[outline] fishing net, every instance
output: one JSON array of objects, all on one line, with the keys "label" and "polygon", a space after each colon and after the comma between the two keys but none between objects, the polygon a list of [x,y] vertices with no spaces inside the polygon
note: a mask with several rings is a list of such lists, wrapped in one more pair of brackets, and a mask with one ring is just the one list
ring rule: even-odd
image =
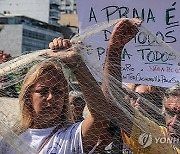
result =
[{"label": "fishing net", "polygon": [[[154,136],[159,137],[165,137],[163,136],[159,136],[160,126],[165,127],[165,116],[163,113],[163,101],[167,87],[166,83],[154,85],[154,82],[151,82],[145,87],[150,91],[146,92],[138,91],[138,87],[145,86],[144,82],[153,80],[149,73],[149,69],[140,72],[142,81],[131,80],[134,79],[131,69],[136,68],[133,66],[129,67],[128,62],[122,61],[122,66],[119,71],[107,74],[103,73],[104,61],[103,63],[99,62],[98,57],[93,55],[97,54],[97,48],[91,45],[91,40],[96,37],[99,33],[108,28],[112,28],[120,19],[104,23],[100,23],[87,28],[79,34],[75,35],[71,40],[71,42],[83,42],[83,44],[74,43],[73,46],[79,49],[85,63],[96,80],[91,82],[96,82],[96,86],[92,86],[90,89],[85,88],[81,89],[75,77],[68,67],[56,58],[55,60],[63,69],[66,79],[62,79],[57,83],[64,83],[68,80],[68,88],[78,92],[82,90],[85,91],[86,95],[91,95],[97,104],[95,104],[103,109],[98,111],[100,116],[102,116],[111,121],[111,123],[108,131],[113,139],[113,143],[110,145],[114,151],[119,152],[123,149],[124,153],[132,153],[132,143],[128,143],[126,140],[130,136],[134,139],[133,143],[137,146],[136,152],[138,152],[140,146],[146,153],[146,148],[156,141],[159,143],[159,151],[166,146],[173,145],[168,143],[167,138],[163,140],[152,139]],[[21,90],[20,86],[28,70],[34,65],[44,61],[48,63],[50,49],[44,49],[46,50],[35,51],[15,58],[7,62],[0,64],[0,77],[1,81],[0,86],[0,95],[1,93],[0,101],[1,105],[0,112],[1,116],[0,123],[1,148],[7,149],[8,146],[14,149],[17,153],[37,153],[36,149],[28,144],[24,139],[19,137],[19,134],[22,133],[21,127],[19,126],[18,119],[22,109],[17,98],[6,98],[9,97],[18,96]],[[138,34],[131,40],[136,42],[136,39],[140,39],[142,35],[147,34],[149,41],[149,45],[156,46],[156,51],[161,51],[167,53],[159,58],[168,58],[164,56],[168,55],[173,59],[170,59],[170,63],[173,70],[180,70],[179,65],[180,53],[174,50],[159,38],[146,29],[146,28],[142,26],[138,28]],[[107,100],[109,109],[104,109],[104,104],[98,104],[100,102],[104,99],[99,92],[100,91],[103,83],[104,95]],[[147,62],[138,61],[138,59],[132,59],[136,62],[136,67],[140,67]],[[112,66],[116,67],[120,60],[115,57],[115,61]],[[179,82],[178,74],[174,79],[172,85]],[[82,76],[87,80],[91,80],[88,76],[82,72]],[[149,49],[149,60],[153,60],[152,53]],[[132,123],[134,126],[128,128],[128,123]],[[84,115],[87,115],[89,111],[86,108]],[[159,69],[163,69],[157,66],[161,64],[154,64]],[[112,152],[111,150],[106,150],[105,153]],[[120,34],[125,38],[127,34]],[[51,113],[47,113],[46,116],[51,116]],[[125,122],[119,123],[123,118]],[[161,77],[158,83],[163,80]],[[67,50],[63,50],[62,52],[67,52]],[[52,81],[54,75],[52,72]],[[96,136],[92,141],[97,139]],[[35,68],[33,72],[37,72]],[[89,110],[93,110],[92,106]],[[131,76],[126,74],[131,73]],[[97,141],[97,146],[100,142]],[[125,72],[129,69],[129,72]],[[121,73],[122,71],[122,79],[121,77]],[[8,151],[2,151],[8,153]]]}]

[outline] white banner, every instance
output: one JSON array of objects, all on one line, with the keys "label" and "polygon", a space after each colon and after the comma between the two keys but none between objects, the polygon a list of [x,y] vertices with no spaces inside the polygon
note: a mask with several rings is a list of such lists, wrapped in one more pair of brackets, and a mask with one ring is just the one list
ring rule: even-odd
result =
[{"label": "white banner", "polygon": [[[80,32],[88,27],[91,27],[92,25],[104,22],[108,22],[115,19],[124,18],[140,17],[143,21],[143,27],[165,42],[163,45],[158,41],[153,38],[151,34],[148,34],[146,30],[141,29],[134,39],[125,46],[122,53],[122,68],[120,68],[122,72],[122,78],[124,82],[144,84],[167,87],[169,87],[180,81],[180,20],[180,2],[177,0],[167,0],[165,1],[159,0],[91,0],[77,0],[77,4],[79,23]],[[100,32],[96,35],[89,38],[85,40],[85,44],[91,45],[94,49],[92,53],[89,51],[85,52],[84,55],[85,59],[88,59],[89,64],[96,68],[90,68],[97,80],[101,81],[104,61],[105,60],[107,44],[113,27],[111,27]]]}]

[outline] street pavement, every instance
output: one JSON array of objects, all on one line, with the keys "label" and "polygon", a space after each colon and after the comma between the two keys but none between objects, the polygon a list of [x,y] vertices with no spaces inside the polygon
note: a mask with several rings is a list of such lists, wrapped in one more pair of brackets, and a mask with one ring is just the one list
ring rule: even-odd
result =
[{"label": "street pavement", "polygon": [[16,121],[19,113],[18,98],[1,97],[0,97],[0,121],[5,123],[6,124],[11,127],[14,123],[15,124]]}]

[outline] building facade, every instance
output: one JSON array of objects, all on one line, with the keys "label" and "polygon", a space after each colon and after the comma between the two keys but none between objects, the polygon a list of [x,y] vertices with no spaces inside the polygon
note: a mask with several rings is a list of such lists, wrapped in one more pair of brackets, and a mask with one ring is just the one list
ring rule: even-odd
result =
[{"label": "building facade", "polygon": [[[33,51],[43,49],[47,49],[49,42],[53,40],[56,37],[63,37],[68,39],[75,35],[78,31],[78,24],[77,15],[76,4],[75,0],[27,0],[17,0],[19,1],[11,0],[0,0],[0,50],[10,53],[13,57],[24,53],[25,52]],[[65,15],[62,22],[60,22],[61,14]]]},{"label": "building facade", "polygon": [[56,26],[24,16],[12,16],[8,15],[10,16],[4,16],[0,17],[0,30],[1,28],[0,35],[0,50],[2,50],[9,54],[13,57],[18,56],[26,52],[34,51],[43,49],[47,49],[50,41],[57,37],[63,37],[63,35],[61,32],[62,30],[60,26]]},{"label": "building facade", "polygon": [[61,14],[77,14],[76,1],[77,0],[59,0],[60,6]]},{"label": "building facade", "polygon": [[17,0],[19,1],[13,0],[0,0],[0,14],[17,14],[25,16],[42,21],[43,22],[49,23],[55,25],[57,25],[60,17],[59,0]]},{"label": "building facade", "polygon": [[75,29],[74,32],[75,33],[79,32],[78,31],[78,20],[77,11],[76,4],[76,0],[59,0],[60,5],[59,7],[61,11],[61,14],[59,22],[62,25],[72,27]]}]

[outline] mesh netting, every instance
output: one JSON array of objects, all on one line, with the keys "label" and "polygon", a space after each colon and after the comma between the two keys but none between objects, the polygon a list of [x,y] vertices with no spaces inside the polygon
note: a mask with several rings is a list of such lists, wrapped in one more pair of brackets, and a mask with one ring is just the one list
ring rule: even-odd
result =
[{"label": "mesh netting", "polygon": [[[173,62],[179,70],[178,62],[179,64],[180,54],[149,31],[145,27],[141,26],[139,21],[127,19],[119,19],[106,23],[102,23],[89,27],[80,34],[76,35],[71,39],[72,47],[67,49],[62,48],[61,52],[52,52],[50,49],[32,52],[18,57],[5,63],[0,64],[0,76],[1,80],[0,87],[0,101],[1,105],[0,112],[0,133],[1,139],[0,148],[2,153],[62,153],[62,151],[76,153],[141,153],[178,153],[180,143],[179,140],[180,135],[179,114],[179,94],[180,90],[178,76],[173,88],[167,92],[168,87],[165,83],[162,86],[148,85],[141,83],[132,83],[122,82],[123,78],[121,70],[121,61],[122,57],[121,53],[125,45],[134,38],[137,33],[145,33],[153,39],[152,44],[159,44],[155,49],[165,51],[172,55],[177,55]],[[78,43],[95,36],[103,30],[115,25],[107,47],[105,63],[101,64],[96,62],[96,58],[86,56],[93,55],[96,50],[91,46],[91,42],[87,43]],[[176,109],[173,108],[171,104],[164,106],[163,102],[170,101],[176,101]],[[169,113],[174,120],[174,125],[166,120]],[[83,146],[84,150],[82,150],[81,138],[83,135]],[[142,65],[141,61],[136,61],[136,65]],[[148,73],[144,72],[143,76],[148,78]],[[92,128],[88,128],[88,123],[92,123]],[[82,131],[80,128],[82,119],[85,119],[82,124]],[[74,57],[73,51],[79,52]],[[63,46],[62,42],[58,42],[62,44],[56,46]]]}]

